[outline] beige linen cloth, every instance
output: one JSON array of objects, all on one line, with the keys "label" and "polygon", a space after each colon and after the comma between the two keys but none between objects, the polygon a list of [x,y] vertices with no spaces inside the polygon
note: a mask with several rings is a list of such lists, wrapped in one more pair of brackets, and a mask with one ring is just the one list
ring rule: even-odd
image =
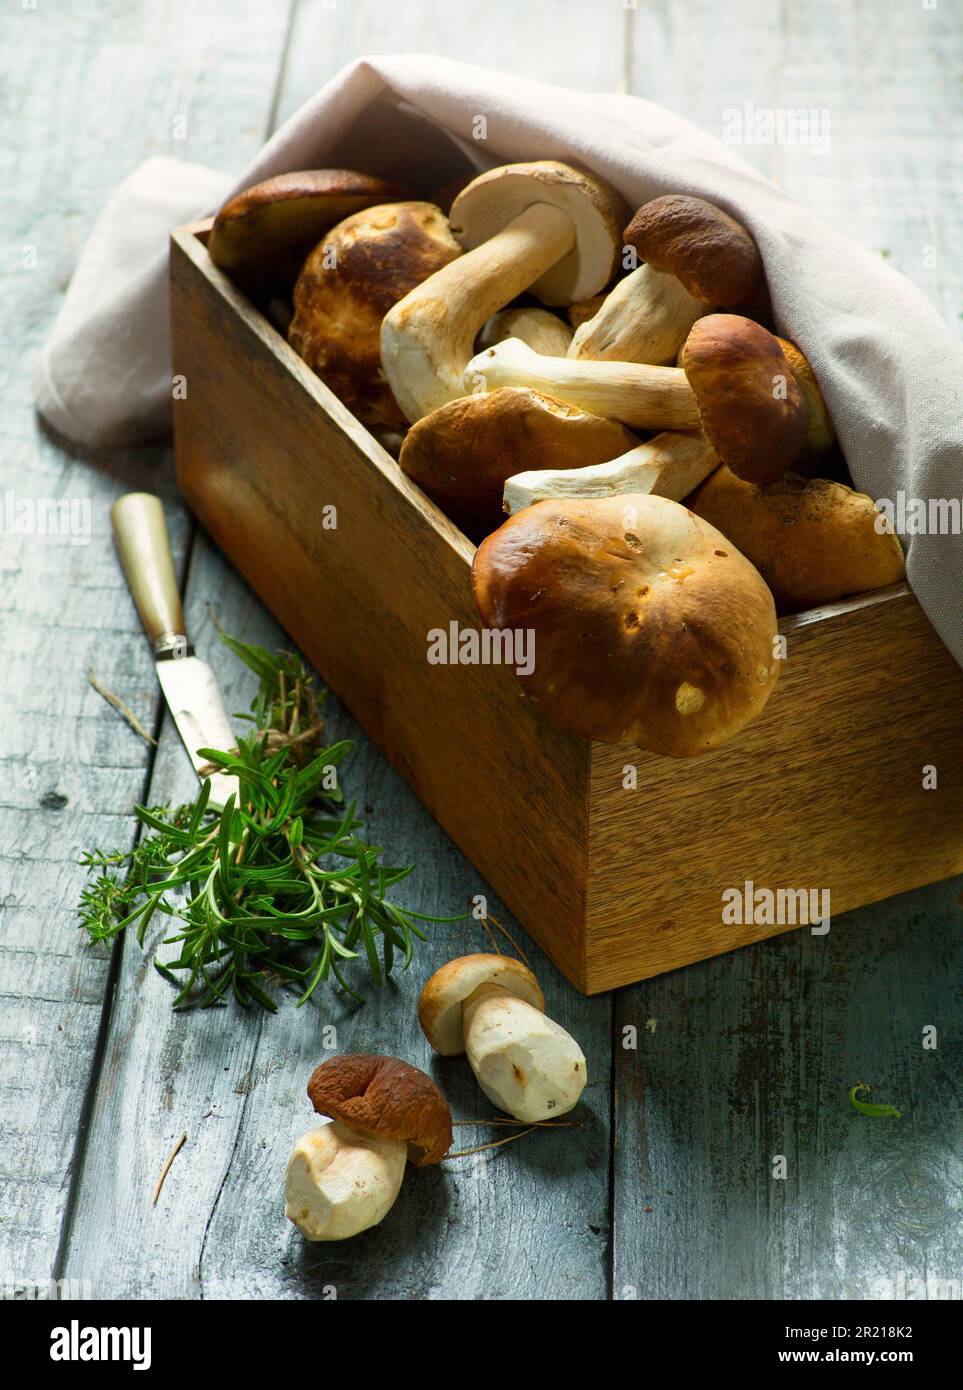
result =
[{"label": "beige linen cloth", "polygon": [[[580,93],[424,54],[359,59],[327,84],[278,131],[239,178],[163,157],[143,163],[111,196],[87,242],[37,371],[36,398],[41,414],[60,432],[89,446],[129,443],[167,430],[171,401],[167,292],[167,236],[172,227],[214,210],[227,195],[280,171],[339,165],[401,178],[423,196],[463,171],[511,161],[550,158],[581,163],[617,187],[631,207],[669,191],[703,196],[727,209],[751,229],[763,256],[779,331],[799,344],[816,371],[856,485],[875,498],[960,498],[963,493],[963,345],[918,291],[878,256],[859,247],[752,169],[723,144],[667,110],[635,97]],[[963,536],[926,534],[909,538],[908,576],[928,616],[957,661],[963,666]]]}]

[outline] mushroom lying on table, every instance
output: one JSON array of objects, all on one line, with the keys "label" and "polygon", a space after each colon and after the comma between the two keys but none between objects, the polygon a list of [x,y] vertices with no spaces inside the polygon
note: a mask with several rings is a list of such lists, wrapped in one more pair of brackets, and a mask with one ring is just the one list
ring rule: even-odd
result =
[{"label": "mushroom lying on table", "polygon": [[463,374],[479,330],[491,315],[529,289],[545,304],[562,306],[595,293],[610,280],[618,250],[624,204],[615,192],[589,174],[552,160],[494,168],[475,179],[454,199],[450,217],[453,233],[468,251],[413,290],[388,312],[381,329],[382,365],[395,397],[411,422],[464,393]]},{"label": "mushroom lying on table", "polygon": [[409,431],[398,459],[403,470],[468,535],[477,540],[502,523],[502,490],[508,474],[525,465],[564,469],[574,464],[593,464],[625,454],[638,440],[617,421],[603,419],[525,388],[505,387],[491,393],[459,397],[420,419]]},{"label": "mushroom lying on table", "polygon": [[329,228],[356,211],[375,204],[407,197],[404,186],[350,170],[324,169],[283,173],[257,184],[232,197],[217,213],[207,241],[207,250],[215,263],[245,287],[291,286],[305,257]]},{"label": "mushroom lying on table", "polygon": [[476,355],[465,369],[465,384],[469,390],[493,390],[507,385],[525,386],[629,425],[660,430],[703,431],[720,457],[735,472],[751,481],[770,481],[792,466],[802,449],[807,427],[807,404],[777,339],[761,326],[743,316],[716,314],[700,318],[690,331],[683,348],[681,368],[615,362],[541,357],[517,340],[507,340]]},{"label": "mushroom lying on table", "polygon": [[695,196],[669,195],[651,200],[637,211],[624,233],[625,245],[634,247],[644,263],[615,285],[594,316],[578,328],[568,353],[571,357],[657,364],[673,362],[695,321],[716,309],[734,309],[748,304],[763,282],[763,264],[753,238],[741,224],[713,204]]},{"label": "mushroom lying on table", "polygon": [[772,596],[756,569],[718,530],[676,502],[649,495],[627,494],[613,498],[539,502],[511,517],[476,550],[472,572],[475,601],[485,626],[534,633],[534,664],[530,673],[516,675],[524,690],[555,725],[579,737],[610,743],[632,742],[659,754],[689,758],[717,747],[745,727],[764,707],[777,681],[776,618]]},{"label": "mushroom lying on table", "polygon": [[837,482],[788,474],[765,487],[746,483],[723,466],[704,482],[688,502],[693,511],[724,533],[757,567],[771,590],[779,613],[796,613],[849,596],[894,584],[905,577],[905,560],[900,541],[892,531],[879,529],[879,512],[872,498]]},{"label": "mushroom lying on table", "polygon": [[544,996],[531,969],[513,958],[490,954],[474,954],[452,960],[435,972],[424,986],[419,1003],[419,1022],[431,1046],[444,1057],[466,1054],[481,1089],[491,1101],[512,1116],[524,1121],[540,1121],[567,1113],[577,1104],[587,1079],[585,1056],[571,1035],[544,1014]]},{"label": "mushroom lying on table", "polygon": [[511,515],[538,501],[578,497],[603,498],[628,493],[645,493],[681,501],[720,465],[718,456],[704,435],[664,431],[610,461],[564,469],[530,470],[510,477],[504,482],[503,511]]},{"label": "mushroom lying on table", "polygon": [[429,203],[416,201],[374,205],[347,218],[328,231],[307,258],[294,287],[294,316],[288,335],[293,348],[365,425],[403,427],[407,422],[383,376],[380,359],[380,328],[385,313],[417,285],[463,253],[440,209]]},{"label": "mushroom lying on table", "polygon": [[396,1058],[365,1054],[349,1054],[330,1058],[315,1069],[308,1083],[308,1094],[316,1111],[332,1121],[309,1131],[298,1140],[288,1162],[285,1191],[285,1214],[309,1241],[348,1239],[381,1221],[393,1205],[401,1186],[407,1161],[420,1168],[440,1162],[452,1144],[451,1110],[435,1084],[424,1072]]}]

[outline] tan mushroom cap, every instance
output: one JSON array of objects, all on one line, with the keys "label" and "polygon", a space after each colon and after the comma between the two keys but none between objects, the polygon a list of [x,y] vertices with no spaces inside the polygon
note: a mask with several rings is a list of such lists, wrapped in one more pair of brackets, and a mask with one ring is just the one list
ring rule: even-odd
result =
[{"label": "tan mushroom cap", "polygon": [[420,282],[463,253],[440,210],[428,202],[413,201],[376,205],[353,214],[328,231],[306,259],[294,289],[295,312],[288,339],[298,353],[354,413],[368,426],[403,426],[406,421],[383,374],[380,355],[380,331],[384,314]]},{"label": "tan mushroom cap", "polygon": [[633,246],[643,260],[657,270],[671,274],[696,298],[708,306],[730,308],[745,305],[754,296],[763,280],[764,268],[756,243],[745,227],[718,207],[700,198],[682,195],[666,195],[654,199],[639,208],[624,231],[624,244]]},{"label": "tan mushroom cap", "polygon": [[794,465],[804,444],[807,427],[807,409],[800,387],[776,337],[750,319],[730,314],[712,314],[698,320],[691,330],[680,358],[687,379],[696,396],[702,428],[722,460],[739,476],[751,482],[771,482]]},{"label": "tan mushroom cap", "polygon": [[514,515],[480,545],[473,562],[473,595],[486,626],[534,632],[534,669],[518,680],[552,723],[578,737],[612,743],[633,742],[653,752],[678,757],[695,756],[724,743],[761,712],[779,675],[774,650],[776,619],[772,596],[757,571],[720,532],[676,502],[652,495],[626,494],[613,498],[542,501]]},{"label": "tan mushroom cap", "polygon": [[417,1168],[438,1163],[451,1146],[452,1130],[450,1108],[435,1083],[422,1071],[397,1058],[367,1054],[346,1054],[328,1059],[316,1068],[309,1079],[307,1093],[316,1111],[343,1123],[360,1134],[407,1142],[409,1146],[409,1159]]},{"label": "tan mushroom cap", "polygon": [[894,584],[905,577],[905,559],[899,539],[892,531],[877,530],[879,512],[872,498],[837,482],[789,473],[767,486],[751,485],[721,466],[688,499],[692,510],[716,527],[755,564],[772,591],[779,613],[799,612],[849,596]]},{"label": "tan mushroom cap", "polygon": [[405,472],[473,540],[490,532],[503,521],[502,489],[508,476],[531,469],[562,469],[605,462],[631,449],[639,440],[620,423],[593,415],[524,387],[508,387],[455,399],[422,418],[409,430],[398,461]]},{"label": "tan mushroom cap", "polygon": [[465,1052],[462,1004],[482,985],[495,985],[544,1013],[544,997],[535,977],[529,968],[514,958],[491,954],[473,954],[451,960],[435,972],[424,985],[419,1001],[418,1012],[420,1025],[432,1048],[442,1056],[457,1056]]},{"label": "tan mushroom cap", "polygon": [[548,305],[564,306],[599,293],[612,276],[621,246],[620,230],[625,220],[626,207],[620,196],[604,182],[585,171],[552,160],[502,165],[475,178],[454,200],[450,213],[452,230],[466,248],[473,249],[488,241],[531,206],[548,203],[569,215],[576,232],[576,246],[531,286],[531,291]]},{"label": "tan mushroom cap", "polygon": [[305,255],[330,227],[361,208],[406,196],[404,186],[350,170],[324,169],[292,172],[274,176],[235,195],[217,213],[206,245],[213,262],[235,277],[246,282],[282,282],[287,276],[292,282]]},{"label": "tan mushroom cap", "polygon": [[816,459],[829,451],[835,442],[835,430],[812,366],[797,345],[790,341],[777,336],[776,340],[779,344],[801,390],[807,409],[807,427],[804,448],[801,455],[809,459]]}]

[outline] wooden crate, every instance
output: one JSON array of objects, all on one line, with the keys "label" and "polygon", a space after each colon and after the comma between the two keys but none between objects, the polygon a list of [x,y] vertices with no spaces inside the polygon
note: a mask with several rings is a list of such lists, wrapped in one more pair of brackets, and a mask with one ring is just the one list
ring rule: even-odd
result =
[{"label": "wooden crate", "polygon": [[[764,921],[726,925],[722,892],[750,882],[760,888],[830,890],[832,915],[963,871],[963,675],[940,642],[905,584],[782,621],[789,656],[772,700],[760,719],[729,745],[694,761],[665,760],[631,746],[592,745],[557,731],[537,713],[506,667],[428,664],[427,633],[436,628],[479,626],[469,584],[473,547],[209,260],[203,223],[177,231],[171,240],[173,372],[187,380],[186,397],[174,406],[178,477],[187,502],[330,685],[500,897],[579,989],[592,994],[721,953],[793,927]],[[939,790],[924,790],[926,766],[936,767]],[[636,768],[637,787],[625,789],[625,767]],[[327,506],[336,507],[336,528],[324,525]]]}]

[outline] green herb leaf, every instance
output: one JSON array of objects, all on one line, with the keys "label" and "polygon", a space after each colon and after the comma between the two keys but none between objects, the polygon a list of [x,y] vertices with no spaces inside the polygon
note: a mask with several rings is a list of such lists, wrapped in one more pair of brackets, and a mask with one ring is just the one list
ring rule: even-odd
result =
[{"label": "green herb leaf", "polygon": [[901,1118],[903,1114],[892,1105],[872,1103],[859,1099],[859,1095],[871,1093],[872,1089],[867,1083],[858,1083],[850,1089],[849,1098],[854,1109],[860,1114],[871,1117],[886,1118]]},{"label": "green herb leaf", "polygon": [[202,750],[207,761],[238,777],[239,790],[221,811],[210,806],[210,782],[204,778],[194,802],[177,808],[136,807],[142,833],[133,851],[90,851],[80,859],[90,874],[79,901],[80,922],[92,942],[108,942],[132,925],[142,946],[157,911],[177,923],[160,944],[180,947],[176,959],[153,962],[158,973],[178,988],[173,1007],[224,1005],[231,997],[244,1008],[256,1004],[272,1012],[277,1006],[274,990],[296,985],[299,1006],[332,977],[352,998],[363,1001],[344,973],[363,969],[378,988],[402,952],[406,969],[416,941],[426,937],[416,922],[463,921],[463,917],[433,918],[393,903],[388,894],[412,869],[381,863],[382,851],[361,838],[353,801],[344,806],[341,788],[325,787],[327,770],[342,763],[352,748],[347,740],[325,747],[319,709],[323,699],[299,655],[246,644],[221,632],[223,642],[260,680],[249,718],[254,728],[230,750]]}]

